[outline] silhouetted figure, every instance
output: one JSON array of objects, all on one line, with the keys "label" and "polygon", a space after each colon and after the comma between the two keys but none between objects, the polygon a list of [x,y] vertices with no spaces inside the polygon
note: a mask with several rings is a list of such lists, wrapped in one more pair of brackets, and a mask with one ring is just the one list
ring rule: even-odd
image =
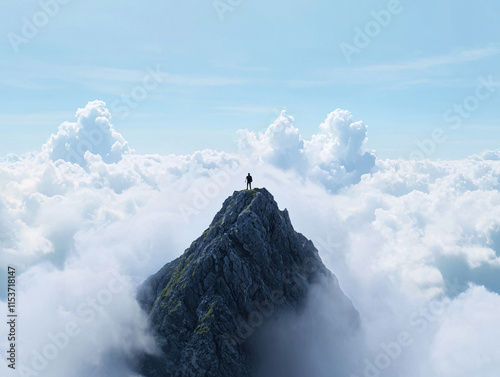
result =
[{"label": "silhouetted figure", "polygon": [[253,179],[249,172],[246,178],[247,187],[247,191],[249,188],[251,191],[251,184],[253,180]]}]

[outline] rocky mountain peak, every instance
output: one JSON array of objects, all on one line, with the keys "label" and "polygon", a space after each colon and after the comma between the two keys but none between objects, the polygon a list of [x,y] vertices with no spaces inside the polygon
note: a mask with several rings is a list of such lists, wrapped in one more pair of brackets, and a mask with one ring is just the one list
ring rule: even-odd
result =
[{"label": "rocky mountain peak", "polygon": [[[151,325],[162,353],[156,355],[144,355],[139,369],[144,376],[218,376],[252,376],[259,359],[256,343],[267,322],[287,313],[298,313],[304,308],[310,287],[322,281],[328,281],[339,300],[348,301],[339,288],[335,277],[324,266],[312,242],[293,230],[287,210],[280,211],[272,195],[265,188],[238,191],[224,201],[222,208],[215,216],[209,227],[190,246],[180,257],[167,264],[141,286],[138,296],[139,303],[148,314]],[[358,314],[349,302],[355,321]]]}]

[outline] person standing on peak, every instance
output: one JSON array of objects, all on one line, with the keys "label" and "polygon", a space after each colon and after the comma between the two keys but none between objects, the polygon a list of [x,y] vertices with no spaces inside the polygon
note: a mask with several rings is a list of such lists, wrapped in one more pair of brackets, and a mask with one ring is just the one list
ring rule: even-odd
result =
[{"label": "person standing on peak", "polygon": [[247,190],[250,189],[251,191],[251,184],[253,180],[251,175],[250,174],[249,172],[246,178]]}]

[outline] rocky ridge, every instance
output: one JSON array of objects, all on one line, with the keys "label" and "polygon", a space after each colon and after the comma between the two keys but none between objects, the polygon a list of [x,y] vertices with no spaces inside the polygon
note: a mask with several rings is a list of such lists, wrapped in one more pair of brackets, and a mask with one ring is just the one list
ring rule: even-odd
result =
[{"label": "rocky ridge", "polygon": [[155,274],[146,280],[139,290],[138,299],[142,307],[148,314],[151,326],[161,350],[160,355],[143,355],[139,369],[145,377],[162,376],[182,377],[189,376],[224,377],[234,376],[245,377],[254,375],[254,368],[258,361],[258,333],[271,318],[275,320],[285,313],[298,313],[303,309],[311,286],[322,282],[329,285],[333,296],[347,306],[355,323],[358,317],[357,312],[339,287],[336,278],[323,264],[312,242],[293,229],[287,210],[280,211],[273,197],[266,189],[259,189],[238,191],[226,199],[207,230],[178,258],[167,264]]}]

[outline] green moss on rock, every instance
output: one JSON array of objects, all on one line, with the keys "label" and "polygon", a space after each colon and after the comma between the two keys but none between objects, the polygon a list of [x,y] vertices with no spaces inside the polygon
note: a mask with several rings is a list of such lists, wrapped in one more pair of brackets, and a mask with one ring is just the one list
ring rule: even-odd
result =
[{"label": "green moss on rock", "polygon": [[168,313],[169,315],[173,313],[178,309],[182,302],[180,300],[178,301],[177,301],[176,305],[168,310]]},{"label": "green moss on rock", "polygon": [[206,325],[205,321],[210,318],[214,317],[214,312],[213,314],[215,303],[217,302],[213,301],[215,302],[212,302],[210,307],[206,314],[203,316],[200,323],[196,329],[196,333],[201,334],[206,333],[210,331],[210,328]]},{"label": "green moss on rock", "polygon": [[196,328],[196,333],[199,334],[201,334],[206,333],[210,331],[210,327],[209,329],[206,325],[202,326],[198,326],[197,330]]},{"label": "green moss on rock", "polygon": [[203,234],[203,240],[205,240],[210,231],[214,228],[219,227],[222,223],[222,219],[220,219],[212,226],[207,229]]},{"label": "green moss on rock", "polygon": [[190,262],[192,255],[186,258],[189,248],[183,255],[179,261],[166,287],[161,292],[162,297],[167,297],[174,287],[182,281],[186,276],[186,272],[188,268],[192,263]]},{"label": "green moss on rock", "polygon": [[239,192],[247,193],[251,194],[254,199],[255,197],[260,190],[258,189],[252,189],[250,190],[240,190]]}]

